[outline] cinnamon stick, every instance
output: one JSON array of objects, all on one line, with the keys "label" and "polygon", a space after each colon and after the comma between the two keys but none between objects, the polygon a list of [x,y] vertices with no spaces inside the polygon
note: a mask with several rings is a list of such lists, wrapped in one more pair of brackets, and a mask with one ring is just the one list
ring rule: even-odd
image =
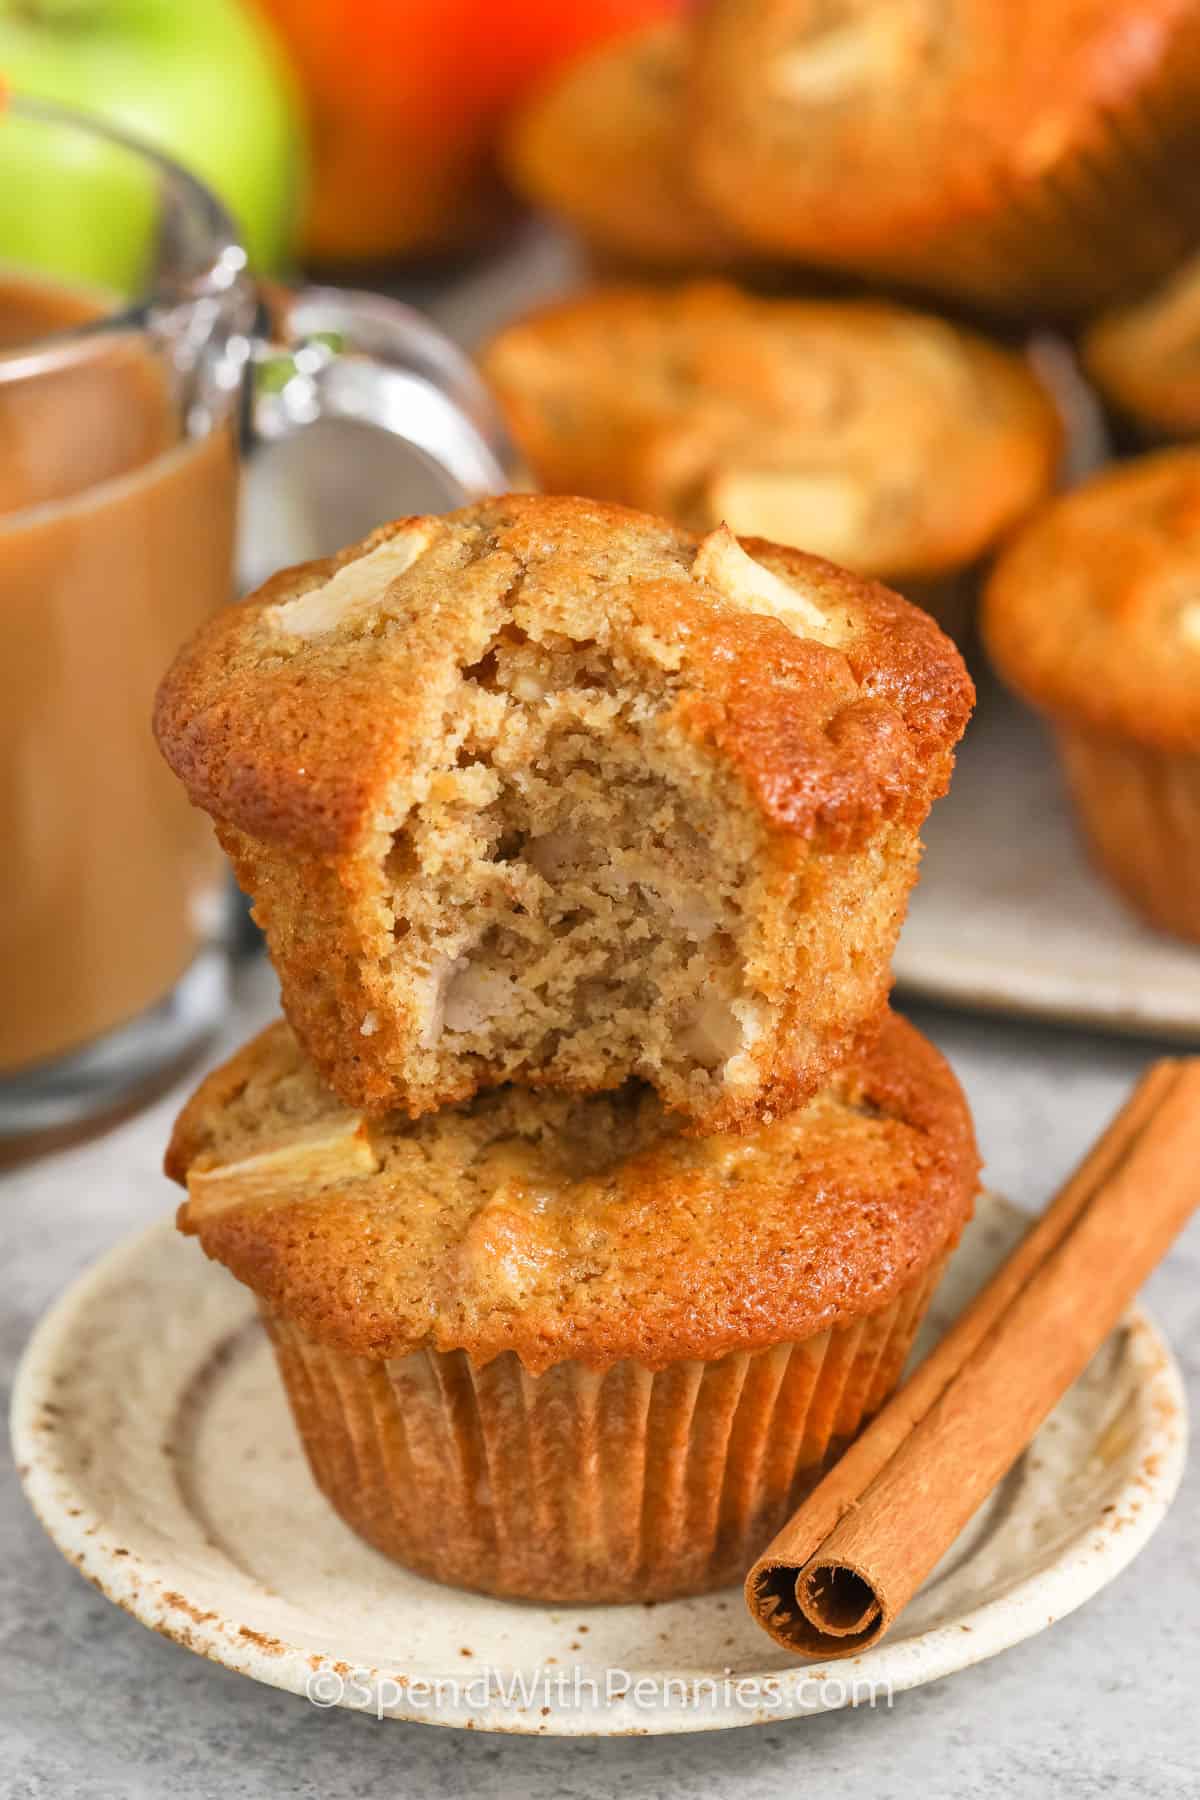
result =
[{"label": "cinnamon stick", "polygon": [[825,1658],[858,1654],[880,1640],[976,1510],[1020,1455],[1052,1408],[1084,1369],[1200,1201],[1200,1058],[1157,1062],[1055,1200],[911,1377],[804,1502],[747,1575],[745,1594],[752,1616],[777,1642],[797,1653]]}]

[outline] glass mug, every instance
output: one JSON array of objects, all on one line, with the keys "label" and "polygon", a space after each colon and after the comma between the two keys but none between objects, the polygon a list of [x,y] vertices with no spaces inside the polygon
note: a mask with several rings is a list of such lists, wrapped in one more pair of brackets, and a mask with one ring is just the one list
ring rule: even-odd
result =
[{"label": "glass mug", "polygon": [[225,1001],[229,923],[227,874],[206,818],[192,811],[156,751],[149,724],[154,689],[180,643],[233,592],[239,461],[245,444],[282,439],[316,420],[349,419],[396,435],[435,473],[451,505],[505,488],[508,451],[487,395],[464,357],[415,312],[382,298],[317,288],[295,295],[276,341],[263,329],[264,308],[232,225],[217,201],[185,171],[122,135],[51,105],[13,99],[0,113],[0,843],[0,1141],[106,1114],[184,1054],[212,1026]]}]

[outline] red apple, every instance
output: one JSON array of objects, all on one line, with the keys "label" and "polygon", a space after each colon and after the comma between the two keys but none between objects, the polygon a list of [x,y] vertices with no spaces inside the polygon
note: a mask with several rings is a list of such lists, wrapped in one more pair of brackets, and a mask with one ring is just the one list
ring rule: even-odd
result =
[{"label": "red apple", "polygon": [[312,261],[340,264],[448,249],[474,240],[486,231],[497,201],[489,176],[489,154],[498,121],[523,90],[587,46],[678,8],[681,0],[601,0],[570,5],[556,0],[426,0],[345,0],[336,8],[324,0],[260,0],[288,45],[308,96],[314,170],[301,247]]}]

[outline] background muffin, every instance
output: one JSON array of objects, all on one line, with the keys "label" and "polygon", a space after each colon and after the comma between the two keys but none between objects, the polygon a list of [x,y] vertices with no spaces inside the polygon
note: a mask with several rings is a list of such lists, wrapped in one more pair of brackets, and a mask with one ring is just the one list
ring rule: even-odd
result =
[{"label": "background muffin", "polygon": [[214,820],[266,932],[288,1015],[325,1078],[350,1105],[421,1112],[505,1079],[589,1091],[641,1076],[694,1120],[715,1129],[796,1104],[876,1028],[929,805],[945,788],[974,694],[958,654],[926,616],[885,590],[795,551],[713,533],[703,541],[644,515],[580,500],[512,496],[441,517],[399,521],[331,560],[281,574],[252,600],[226,609],[181,654],[160,690],[156,727],[167,759]]},{"label": "background muffin", "polygon": [[481,363],[502,404],[516,443],[542,486],[552,492],[585,492],[664,514],[701,533],[724,521],[734,531],[801,547],[895,584],[927,605],[945,597],[939,585],[973,563],[1052,489],[1063,437],[1055,407],[1023,358],[934,316],[879,302],[760,299],[723,284],[698,283],[676,288],[627,287],[601,290],[548,307],[503,329],[484,350]]},{"label": "background muffin", "polygon": [[1200,450],[1175,450],[1115,467],[1048,507],[998,563],[986,593],[982,628],[988,649],[1002,677],[1052,721],[1084,827],[1097,861],[1129,901],[1155,925],[1200,940]]},{"label": "background muffin", "polygon": [[1164,284],[1146,296],[1095,321],[1082,340],[1084,367],[1119,413],[1135,422],[1143,436],[1149,439],[1200,437],[1200,257],[1193,257]]},{"label": "background muffin", "polygon": [[944,1061],[908,1024],[889,1016],[873,1055],[796,1113],[741,1139],[681,1137],[647,1089],[579,1100],[506,1088],[411,1124],[398,1115],[373,1123],[339,1110],[283,1025],[271,1028],[205,1082],[177,1122],[167,1171],[189,1187],[179,1222],[260,1296],[313,1475],[345,1520],[384,1552],[427,1575],[492,1593],[574,1602],[671,1597],[736,1581],[825,1463],[892,1389],[941,1267],[972,1207],[978,1164],[966,1102]]},{"label": "background muffin", "polygon": [[509,132],[504,154],[505,167],[519,193],[573,227],[602,259],[665,268],[727,266],[737,255],[735,237],[695,195],[686,161],[683,119],[686,37],[682,23],[668,20],[616,41],[574,62],[520,112]]},{"label": "background muffin", "polygon": [[694,173],[701,191],[734,229],[762,248],[1022,314],[1072,314],[1107,303],[1160,278],[1192,250],[1200,223],[1200,11],[1191,0],[713,0],[695,13],[691,131]]}]

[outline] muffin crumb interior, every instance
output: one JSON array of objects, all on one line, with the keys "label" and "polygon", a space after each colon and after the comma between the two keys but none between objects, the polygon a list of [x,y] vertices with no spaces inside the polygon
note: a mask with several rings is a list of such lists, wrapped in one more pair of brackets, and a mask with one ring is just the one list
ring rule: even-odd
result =
[{"label": "muffin crumb interior", "polygon": [[647,1077],[671,1074],[695,1094],[714,1082],[737,1085],[738,1064],[761,1030],[760,1005],[746,976],[755,909],[745,904],[754,880],[754,831],[744,812],[698,791],[683,752],[673,760],[661,733],[647,731],[670,698],[670,673],[657,695],[615,649],[549,629],[534,636],[508,622],[447,694],[441,736],[427,740],[424,768],[380,824],[380,965],[398,1005],[419,1024],[419,1050],[437,1070],[478,1059],[510,1078],[552,1068],[573,1087],[605,1086],[614,1067]]}]

